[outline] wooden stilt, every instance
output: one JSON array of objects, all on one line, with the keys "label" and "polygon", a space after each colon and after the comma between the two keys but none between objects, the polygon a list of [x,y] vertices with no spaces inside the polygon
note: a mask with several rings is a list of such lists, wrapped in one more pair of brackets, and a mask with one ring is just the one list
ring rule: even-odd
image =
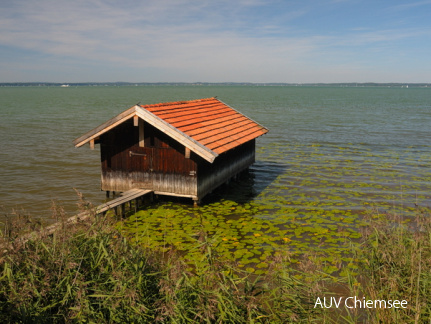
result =
[{"label": "wooden stilt", "polygon": [[199,207],[200,201],[199,199],[193,199],[194,205],[195,208]]},{"label": "wooden stilt", "polygon": [[126,216],[126,208],[127,206],[129,211],[134,210],[131,208],[134,208],[136,212],[139,205],[138,199],[142,199],[143,201],[145,195],[152,193],[153,192],[149,190],[135,189],[131,189],[118,197],[105,203],[101,205],[96,208],[96,213],[102,213],[110,209],[114,209],[117,216],[121,215],[122,216]]},{"label": "wooden stilt", "polygon": [[106,198],[109,198],[110,196],[110,191],[106,191]]}]

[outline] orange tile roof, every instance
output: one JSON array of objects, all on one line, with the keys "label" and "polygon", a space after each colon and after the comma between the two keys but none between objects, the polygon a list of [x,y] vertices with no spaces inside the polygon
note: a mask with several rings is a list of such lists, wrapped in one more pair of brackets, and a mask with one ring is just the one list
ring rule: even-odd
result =
[{"label": "orange tile roof", "polygon": [[148,111],[214,152],[218,154],[225,152],[262,135],[268,132],[266,128],[262,126],[215,98],[147,105],[141,105],[140,107]]}]

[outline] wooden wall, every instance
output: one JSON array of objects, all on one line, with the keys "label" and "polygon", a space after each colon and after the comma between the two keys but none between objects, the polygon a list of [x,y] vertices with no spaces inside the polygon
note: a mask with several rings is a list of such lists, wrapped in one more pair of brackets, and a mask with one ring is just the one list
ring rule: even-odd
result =
[{"label": "wooden wall", "polygon": [[144,124],[144,147],[139,147],[139,128],[134,126],[132,119],[116,127],[110,131],[102,135],[100,139],[101,149],[102,181],[102,190],[109,191],[124,191],[134,188],[139,188],[187,196],[197,196],[197,191],[196,171],[197,167],[195,160],[184,158],[184,147],[155,128],[148,124]]},{"label": "wooden wall", "polygon": [[207,194],[233,177],[237,174],[246,169],[255,162],[255,139],[244,144],[217,157],[213,164],[203,160],[198,166],[198,196],[200,200],[202,198]]}]

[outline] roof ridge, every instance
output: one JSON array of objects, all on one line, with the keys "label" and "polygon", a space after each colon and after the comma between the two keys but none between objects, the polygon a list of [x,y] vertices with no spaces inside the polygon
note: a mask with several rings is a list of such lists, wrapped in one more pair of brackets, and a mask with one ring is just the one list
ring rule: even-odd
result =
[{"label": "roof ridge", "polygon": [[220,101],[215,97],[209,97],[211,98],[206,98],[189,100],[177,101],[162,103],[151,104],[145,105],[138,105],[143,108],[150,107],[161,107],[166,106],[181,105],[195,102],[199,102],[206,101],[215,100]]}]

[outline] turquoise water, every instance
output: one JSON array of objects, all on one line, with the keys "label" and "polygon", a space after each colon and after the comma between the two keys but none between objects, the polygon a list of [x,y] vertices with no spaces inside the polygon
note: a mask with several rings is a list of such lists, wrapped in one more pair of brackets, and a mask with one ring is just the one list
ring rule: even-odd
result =
[{"label": "turquoise water", "polygon": [[231,189],[210,199],[227,198],[240,202],[249,201],[272,206],[277,209],[288,208],[302,215],[314,210],[360,215],[370,208],[407,213],[413,212],[415,206],[431,206],[431,89],[425,88],[344,87],[244,86],[189,86],[57,87],[0,87],[0,127],[1,139],[0,162],[0,193],[1,219],[15,210],[32,214],[47,222],[51,221],[51,206],[53,201],[62,206],[69,216],[77,211],[75,188],[95,205],[104,201],[105,195],[100,189],[100,160],[98,148],[92,151],[87,147],[74,148],[72,140],[138,102],[145,104],[210,97],[215,96],[268,128],[270,132],[257,140],[257,161],[251,170],[249,178],[232,185]]}]

